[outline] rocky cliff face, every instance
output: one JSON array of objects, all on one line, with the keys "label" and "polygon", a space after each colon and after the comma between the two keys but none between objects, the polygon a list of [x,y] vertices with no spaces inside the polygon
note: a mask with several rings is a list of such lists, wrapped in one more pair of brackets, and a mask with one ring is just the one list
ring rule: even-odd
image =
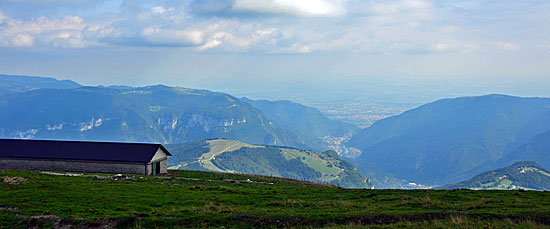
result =
[{"label": "rocky cliff face", "polygon": [[27,92],[11,94],[0,99],[0,136],[6,138],[78,139],[83,140],[128,141],[171,143],[178,143],[207,138],[224,138],[240,140],[258,144],[282,145],[323,150],[325,145],[318,139],[308,139],[276,126],[266,118],[262,112],[250,105],[226,94],[207,91],[161,86],[152,86],[125,90],[91,87],[84,87],[76,89],[40,89]]}]

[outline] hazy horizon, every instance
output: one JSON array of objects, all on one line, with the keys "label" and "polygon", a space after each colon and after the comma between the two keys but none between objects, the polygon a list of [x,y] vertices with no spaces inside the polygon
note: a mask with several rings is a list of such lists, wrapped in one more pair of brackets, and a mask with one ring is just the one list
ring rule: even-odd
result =
[{"label": "hazy horizon", "polygon": [[387,93],[400,93],[399,88],[409,85],[416,88],[426,84],[429,91],[444,86],[448,92],[440,93],[443,97],[452,95],[502,93],[524,96],[550,96],[544,89],[550,85],[549,73],[550,43],[546,38],[550,31],[550,3],[539,1],[446,1],[414,0],[369,1],[347,0],[268,1],[229,0],[225,1],[97,1],[6,0],[0,3],[0,73],[45,76],[72,80],[87,85],[111,85],[118,84],[134,86],[161,84],[226,91],[241,95],[261,94],[269,91],[274,96],[300,90],[308,91],[317,88],[343,92],[369,90],[367,86],[398,88]]}]

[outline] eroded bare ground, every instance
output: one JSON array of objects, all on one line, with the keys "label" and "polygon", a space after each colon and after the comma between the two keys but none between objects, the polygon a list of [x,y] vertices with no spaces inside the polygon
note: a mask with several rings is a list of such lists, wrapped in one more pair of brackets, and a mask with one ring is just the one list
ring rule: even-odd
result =
[{"label": "eroded bare ground", "polygon": [[12,185],[17,185],[22,184],[28,181],[28,179],[21,177],[15,177],[6,176],[2,177],[3,182]]}]

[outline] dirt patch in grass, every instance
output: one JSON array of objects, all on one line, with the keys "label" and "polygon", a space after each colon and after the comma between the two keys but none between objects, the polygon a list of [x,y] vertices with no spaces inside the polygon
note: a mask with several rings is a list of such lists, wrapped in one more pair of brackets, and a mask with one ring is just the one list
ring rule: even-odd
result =
[{"label": "dirt patch in grass", "polygon": [[25,183],[29,180],[28,179],[21,177],[13,177],[5,176],[1,179],[3,179],[3,182],[12,185],[17,185]]},{"label": "dirt patch in grass", "polygon": [[108,229],[115,228],[121,225],[121,220],[117,219],[107,219],[109,218],[92,220],[65,219],[61,217],[54,215],[41,215],[37,216],[32,216],[28,217],[20,216],[29,220],[29,227],[36,228],[45,228],[43,227],[52,228],[85,228]]}]

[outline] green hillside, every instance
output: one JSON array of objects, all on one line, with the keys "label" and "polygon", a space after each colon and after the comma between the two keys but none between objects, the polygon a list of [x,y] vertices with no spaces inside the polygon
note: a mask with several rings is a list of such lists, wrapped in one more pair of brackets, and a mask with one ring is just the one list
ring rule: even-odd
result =
[{"label": "green hillside", "polygon": [[512,190],[516,189],[537,190],[550,190],[550,172],[535,162],[524,161],[515,163],[507,167],[491,171],[485,172],[470,179],[456,184],[443,186],[440,188],[447,189],[462,189],[466,188],[471,189],[497,189]]},{"label": "green hillside", "polygon": [[107,174],[83,174],[79,176],[25,171],[10,171],[0,170],[0,228],[177,228],[215,227],[236,228],[264,227],[271,228],[294,227],[316,228],[323,227],[352,227],[367,226],[372,227],[457,228],[507,228],[511,227],[536,228],[550,225],[550,192],[518,191],[425,190],[389,190],[343,189],[332,186],[272,177],[191,171],[171,171],[170,176],[152,176],[130,175],[115,176]]},{"label": "green hillside", "polygon": [[254,174],[292,178],[316,182],[333,184],[344,187],[357,188],[371,188],[372,184],[350,163],[344,160],[333,151],[317,152],[309,150],[302,150],[286,147],[254,145],[232,140],[217,139],[215,140],[202,140],[189,143],[166,146],[174,156],[170,158],[168,164],[171,169],[189,169],[222,172]]}]

